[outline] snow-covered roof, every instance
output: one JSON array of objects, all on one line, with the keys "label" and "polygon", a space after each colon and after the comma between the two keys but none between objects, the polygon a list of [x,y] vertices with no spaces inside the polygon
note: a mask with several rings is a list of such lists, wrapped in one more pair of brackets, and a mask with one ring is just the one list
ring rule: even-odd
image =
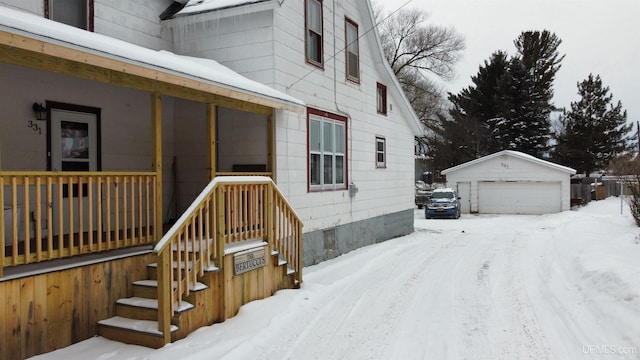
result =
[{"label": "snow-covered roof", "polygon": [[197,58],[179,55],[166,51],[157,51],[103,35],[86,31],[28,13],[0,6],[0,31],[22,36],[107,58],[182,77],[213,85],[217,87],[256,97],[268,99],[291,109],[304,107],[304,102],[289,95],[276,90],[266,85],[249,79],[210,59]]},{"label": "snow-covered roof", "polygon": [[450,168],[441,171],[442,176],[455,171],[498,157],[505,155],[517,158],[534,163],[571,174],[575,174],[577,170],[564,166],[540,159],[530,155],[520,152],[512,150],[504,150],[499,152],[476,159]]},{"label": "snow-covered roof", "polygon": [[175,15],[183,15],[194,14],[217,10],[225,9],[244,5],[272,1],[270,0],[189,0],[186,4],[184,8]]}]

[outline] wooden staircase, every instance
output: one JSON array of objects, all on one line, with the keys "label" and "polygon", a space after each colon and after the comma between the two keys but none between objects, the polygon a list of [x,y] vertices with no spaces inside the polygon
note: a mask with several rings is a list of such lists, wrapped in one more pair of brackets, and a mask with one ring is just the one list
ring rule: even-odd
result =
[{"label": "wooden staircase", "polygon": [[[157,263],[147,265],[148,279],[132,282],[132,296],[128,298],[121,298],[116,303],[116,316],[98,322],[98,334],[106,338],[117,341],[154,348],[164,347],[163,335],[158,329],[158,298]],[[193,286],[191,286],[189,295],[183,298],[182,304],[175,304],[173,316],[171,318],[171,340],[175,341],[185,337],[194,330],[190,325],[203,326],[208,324],[199,324],[191,319],[197,312],[196,305],[213,298],[212,289],[204,283],[198,282]],[[216,272],[218,268],[211,268],[207,272]],[[174,280],[174,287],[178,284]],[[173,271],[177,272],[175,266]]]},{"label": "wooden staircase", "polygon": [[155,245],[156,263],[147,266],[147,279],[132,283],[131,297],[117,300],[115,316],[98,322],[97,334],[121,342],[156,348],[185,337],[198,328],[220,322],[235,316],[241,306],[251,301],[265,298],[282,289],[298,288],[302,281],[302,222],[270,178],[256,176],[248,178],[217,177],[208,184],[185,212]]}]

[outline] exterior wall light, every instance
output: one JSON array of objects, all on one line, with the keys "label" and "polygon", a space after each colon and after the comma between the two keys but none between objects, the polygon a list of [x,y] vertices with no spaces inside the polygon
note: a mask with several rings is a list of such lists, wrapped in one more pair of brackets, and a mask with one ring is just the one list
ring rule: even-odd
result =
[{"label": "exterior wall light", "polygon": [[34,112],[36,119],[40,121],[43,121],[47,119],[47,109],[41,104],[37,103],[33,103],[32,108]]}]

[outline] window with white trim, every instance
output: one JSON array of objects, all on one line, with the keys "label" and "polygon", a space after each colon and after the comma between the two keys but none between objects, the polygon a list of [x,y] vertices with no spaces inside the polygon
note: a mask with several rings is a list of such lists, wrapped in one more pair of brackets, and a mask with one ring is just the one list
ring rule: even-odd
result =
[{"label": "window with white trim", "polygon": [[345,19],[345,36],[346,42],[345,46],[346,52],[346,67],[347,79],[354,81],[359,81],[359,53],[358,26],[354,22],[349,19]]},{"label": "window with white trim", "polygon": [[376,96],[377,94],[377,112],[380,114],[386,115],[387,113],[387,90],[386,86],[380,83],[377,83]]},{"label": "window with white trim", "polygon": [[323,67],[323,25],[322,2],[321,0],[306,0],[305,12],[306,14],[305,28],[306,36],[306,56],[307,62],[320,67]]},{"label": "window with white trim", "polygon": [[386,168],[386,139],[382,137],[377,136],[376,139],[376,168]]},{"label": "window with white trim", "polygon": [[308,176],[309,180],[309,188],[311,191],[318,190],[331,190],[346,189],[347,179],[347,119],[341,116],[312,109],[308,109],[309,172]]},{"label": "window with white trim", "polygon": [[86,30],[93,31],[93,18],[94,0],[44,0],[45,17],[52,20],[72,26]]}]

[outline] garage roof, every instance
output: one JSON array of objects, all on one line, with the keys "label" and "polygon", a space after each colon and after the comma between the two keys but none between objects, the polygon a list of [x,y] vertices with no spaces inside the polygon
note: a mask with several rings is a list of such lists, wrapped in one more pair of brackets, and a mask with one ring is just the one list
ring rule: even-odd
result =
[{"label": "garage roof", "polygon": [[478,164],[497,157],[505,155],[517,158],[534,163],[551,168],[552,169],[568,173],[569,174],[575,174],[577,170],[564,166],[540,159],[530,155],[520,152],[512,150],[504,150],[499,152],[458,165],[441,171],[442,176],[443,175]]}]

